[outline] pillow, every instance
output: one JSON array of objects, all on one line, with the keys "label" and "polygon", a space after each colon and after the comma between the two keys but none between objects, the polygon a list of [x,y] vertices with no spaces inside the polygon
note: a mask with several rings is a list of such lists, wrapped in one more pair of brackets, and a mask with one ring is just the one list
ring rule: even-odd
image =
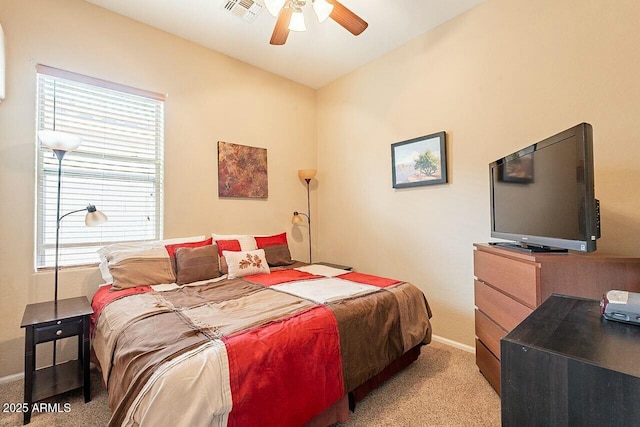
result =
[{"label": "pillow", "polygon": [[249,251],[258,249],[254,237],[247,235],[228,235],[212,234],[212,238],[217,243],[220,258],[219,263],[220,272],[227,275],[228,271],[227,263],[223,255],[223,250],[234,251]]},{"label": "pillow", "polygon": [[223,251],[233,251],[238,252],[242,250],[240,244],[238,240],[218,240],[217,239],[216,244],[218,248],[218,252],[219,256],[223,256]]},{"label": "pillow", "polygon": [[171,260],[174,273],[176,273],[176,255],[175,253],[178,248],[192,248],[205,246],[212,245],[212,238],[196,242],[191,242],[177,243],[166,245],[165,246]]},{"label": "pillow", "polygon": [[169,257],[164,247],[159,247],[155,248],[138,250],[133,249],[118,251],[107,255],[107,259],[109,271],[113,279],[112,290],[120,290],[139,286],[152,285],[171,283],[175,282],[175,275],[173,271]]},{"label": "pillow", "polygon": [[265,253],[265,257],[267,262],[270,267],[287,266],[293,264],[294,262],[291,257],[290,251],[287,244],[282,245],[276,245],[268,246],[263,249]]},{"label": "pillow", "polygon": [[237,252],[241,251],[241,247],[238,240],[219,240],[215,242],[218,247],[219,261],[219,269],[222,274],[228,274],[228,266],[225,258],[223,255],[223,251],[232,251]]},{"label": "pillow", "polygon": [[230,279],[261,273],[271,273],[265,257],[265,253],[263,249],[257,249],[259,250],[234,252],[232,251],[224,251],[223,255],[227,262],[228,266],[228,278]]},{"label": "pillow", "polygon": [[212,237],[214,241],[225,240],[237,240],[239,243],[242,251],[247,251],[254,250],[258,249],[254,237],[247,235],[224,235],[212,233]]},{"label": "pillow", "polygon": [[257,248],[265,248],[270,246],[283,245],[288,245],[286,234],[286,232],[280,234],[271,236],[254,236],[257,246]]},{"label": "pillow", "polygon": [[175,253],[176,267],[176,282],[178,285],[216,278],[220,276],[218,265],[218,251],[216,245],[210,245],[195,247],[183,247],[177,248]]},{"label": "pillow", "polygon": [[113,279],[109,271],[107,256],[116,252],[124,250],[142,250],[177,243],[201,241],[205,239],[205,235],[197,236],[187,237],[150,241],[145,241],[127,242],[115,243],[101,248],[97,250],[100,261],[99,267],[103,280],[107,283],[112,283]]}]

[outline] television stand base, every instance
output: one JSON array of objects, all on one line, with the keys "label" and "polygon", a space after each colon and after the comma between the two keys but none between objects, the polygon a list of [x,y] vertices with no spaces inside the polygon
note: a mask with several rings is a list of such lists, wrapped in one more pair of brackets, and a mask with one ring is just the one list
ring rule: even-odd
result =
[{"label": "television stand base", "polygon": [[490,245],[512,250],[528,253],[568,253],[568,249],[550,247],[546,246],[533,245],[521,243],[509,242],[489,242]]}]

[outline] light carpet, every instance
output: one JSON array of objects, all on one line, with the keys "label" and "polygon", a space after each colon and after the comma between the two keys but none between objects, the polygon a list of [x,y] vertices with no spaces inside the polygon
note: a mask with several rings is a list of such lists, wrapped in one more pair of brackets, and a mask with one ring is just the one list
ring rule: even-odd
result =
[{"label": "light carpet", "polygon": [[[357,405],[348,422],[339,424],[339,427],[374,426],[500,426],[500,399],[476,368],[474,355],[442,343],[434,342],[422,348],[422,353],[417,361],[373,392]],[[105,426],[110,418],[106,391],[102,385],[98,373],[93,370],[91,376],[92,390],[92,400],[85,405],[81,389],[67,393],[46,401],[60,404],[71,403],[70,413],[33,413],[30,425],[34,427],[49,426]],[[20,403],[23,399],[23,381],[0,385],[0,402],[4,408],[4,403]],[[22,426],[22,414],[0,413],[0,426]]]}]

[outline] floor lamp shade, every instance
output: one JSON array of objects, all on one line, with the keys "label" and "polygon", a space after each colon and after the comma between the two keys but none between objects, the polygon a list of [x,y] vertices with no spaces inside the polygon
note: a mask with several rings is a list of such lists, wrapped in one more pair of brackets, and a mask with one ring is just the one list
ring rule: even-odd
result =
[{"label": "floor lamp shade", "polygon": [[44,146],[55,151],[60,151],[67,152],[76,150],[82,144],[82,139],[80,136],[64,132],[52,130],[40,130],[38,133],[38,137],[43,146]]},{"label": "floor lamp shade", "polygon": [[307,180],[308,178],[309,180],[314,178],[318,170],[314,169],[300,169],[302,170],[298,170],[298,174],[299,178]]}]

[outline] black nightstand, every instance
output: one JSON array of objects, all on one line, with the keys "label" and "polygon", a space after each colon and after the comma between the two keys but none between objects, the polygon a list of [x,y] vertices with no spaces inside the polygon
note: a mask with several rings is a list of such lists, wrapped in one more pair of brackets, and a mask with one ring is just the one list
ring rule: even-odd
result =
[{"label": "black nightstand", "polygon": [[325,262],[318,262],[314,264],[322,265],[334,268],[351,271],[353,268],[354,267],[336,264]]},{"label": "black nightstand", "polygon": [[[90,347],[90,316],[93,311],[86,297],[77,297],[68,299],[58,300],[57,305],[53,301],[27,305],[21,323],[21,328],[25,328],[25,363],[24,402],[28,405],[28,409],[24,414],[24,424],[29,424],[33,403],[74,389],[83,388],[85,403],[90,401],[89,355]],[[36,345],[74,336],[78,336],[78,359],[36,370]]]},{"label": "black nightstand", "polygon": [[622,426],[637,425],[640,418],[640,405],[637,400],[640,393],[640,364],[637,359],[640,352],[640,326],[602,319],[599,301],[556,295],[552,295],[520,324],[501,340],[502,384],[501,388],[502,414],[502,426]]}]

